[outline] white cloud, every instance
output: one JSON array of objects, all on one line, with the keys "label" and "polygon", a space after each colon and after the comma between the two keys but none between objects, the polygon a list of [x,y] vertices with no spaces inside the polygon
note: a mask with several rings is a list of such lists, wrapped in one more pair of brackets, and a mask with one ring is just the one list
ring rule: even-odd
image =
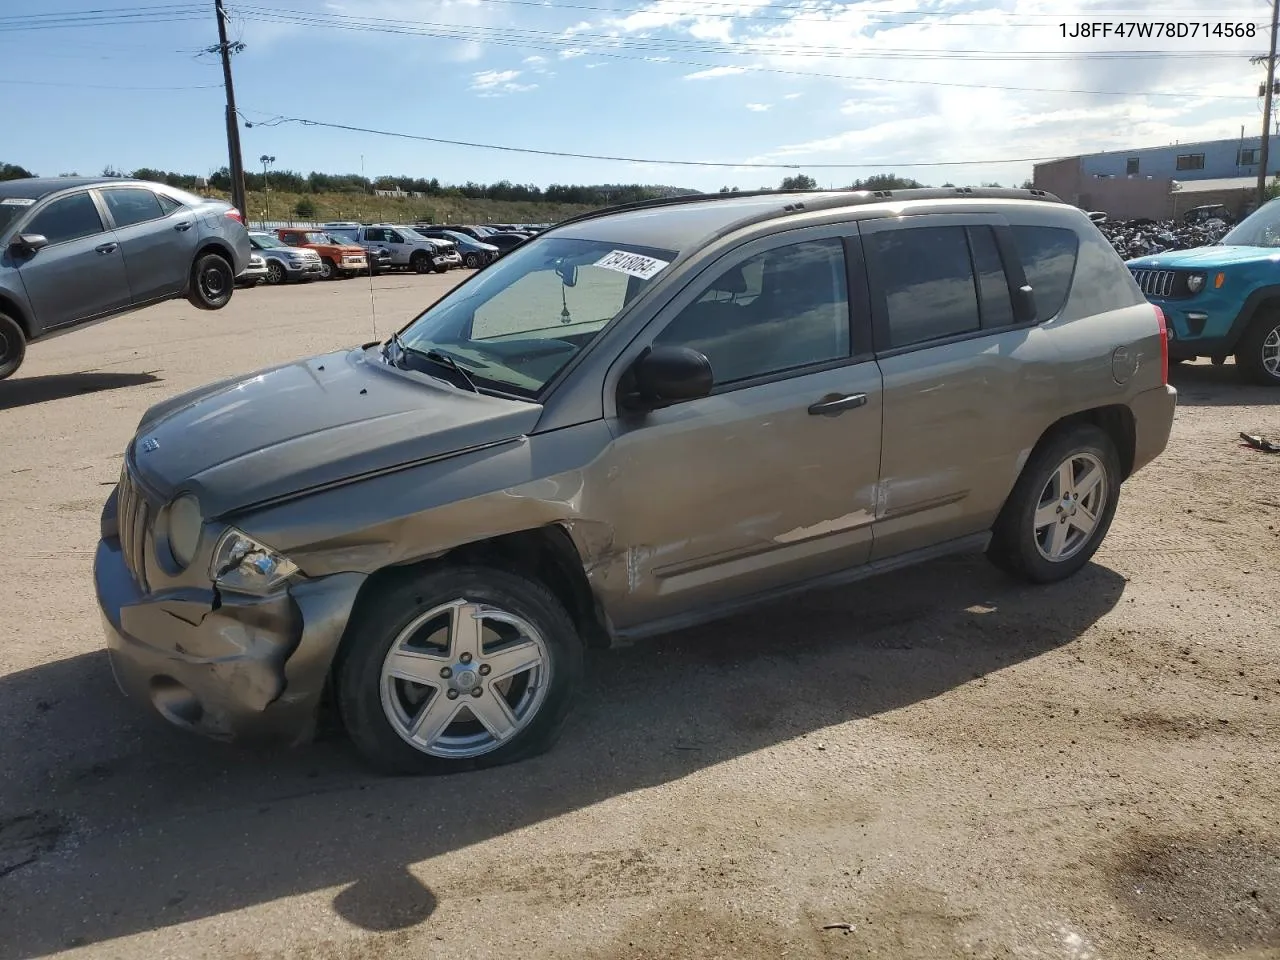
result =
[{"label": "white cloud", "polygon": [[698,71],[685,75],[683,79],[692,80],[708,79],[741,74],[747,72],[746,68],[733,66],[721,66]]},{"label": "white cloud", "polygon": [[752,102],[745,105],[747,110],[755,112],[764,112],[769,110],[772,104],[765,104]]},{"label": "white cloud", "polygon": [[523,84],[514,82],[522,73],[518,70],[489,70],[474,73],[470,89],[482,97],[496,97],[512,93],[528,92],[537,88],[537,84]]},{"label": "white cloud", "polygon": [[560,59],[571,59],[587,55],[587,50],[579,48],[567,48],[559,51],[558,55]]},{"label": "white cloud", "polygon": [[784,99],[788,100],[792,100],[797,99],[804,95],[798,92],[788,93],[789,94],[784,95]]},{"label": "white cloud", "polygon": [[525,58],[522,62],[528,64],[542,64],[546,62],[546,58],[540,55],[532,55]]}]

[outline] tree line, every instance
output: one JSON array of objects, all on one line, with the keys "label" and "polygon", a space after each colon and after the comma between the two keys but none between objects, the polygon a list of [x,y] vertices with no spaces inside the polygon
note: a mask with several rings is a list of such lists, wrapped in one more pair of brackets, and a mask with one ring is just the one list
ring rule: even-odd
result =
[{"label": "tree line", "polygon": [[[672,196],[697,194],[701,191],[667,185],[613,184],[586,185],[552,184],[544,188],[531,184],[518,184],[507,180],[486,184],[469,181],[463,184],[442,184],[438,178],[391,176],[368,178],[358,174],[303,173],[289,170],[271,170],[266,173],[245,171],[246,190],[261,192],[266,187],[277,191],[301,194],[341,193],[370,193],[376,190],[399,191],[426,196],[600,206]],[[204,186],[225,192],[230,192],[230,174],[225,166],[205,178],[190,174],[143,167],[128,173],[108,167],[101,172],[103,176],[130,177],[157,182],[195,192]],[[884,173],[857,180],[841,189],[874,190],[897,190],[926,186],[917,180]],[[777,190],[819,190],[818,181],[804,173],[783,178]],[[0,163],[0,181],[36,176],[30,171],[16,164]],[[721,193],[738,192],[739,187],[720,188]],[[1001,184],[984,182],[980,186],[997,187]],[[1021,186],[1028,189],[1032,184],[1028,179]]]}]

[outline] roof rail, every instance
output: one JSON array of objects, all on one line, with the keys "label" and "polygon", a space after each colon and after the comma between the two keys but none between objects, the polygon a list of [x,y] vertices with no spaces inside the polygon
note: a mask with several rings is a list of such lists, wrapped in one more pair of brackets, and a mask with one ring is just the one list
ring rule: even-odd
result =
[{"label": "roof rail", "polygon": [[902,201],[944,199],[960,197],[974,199],[1025,199],[1061,203],[1061,198],[1042,190],[1016,188],[972,187],[929,187],[881,191],[859,190],[817,191],[767,189],[724,193],[684,195],[629,202],[582,213],[555,223],[554,228],[624,212],[699,202],[709,202],[744,197],[776,195],[781,198],[790,197],[806,198],[784,204],[775,214],[764,214],[746,219],[766,219],[786,213],[883,202],[889,200]]}]

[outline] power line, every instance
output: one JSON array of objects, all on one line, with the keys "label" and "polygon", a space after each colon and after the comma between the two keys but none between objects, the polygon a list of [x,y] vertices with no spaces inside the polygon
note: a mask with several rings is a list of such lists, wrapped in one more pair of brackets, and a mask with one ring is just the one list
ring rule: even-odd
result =
[{"label": "power line", "polygon": [[556,157],[655,165],[710,168],[790,170],[829,169],[915,168],[965,166],[993,166],[1017,163],[1032,163],[1061,159],[1056,157],[1019,158],[1015,159],[924,162],[877,161],[853,164],[803,163],[736,163],[709,161],[670,160],[568,152],[457,140],[398,132],[275,114],[270,121],[250,123],[254,126],[276,126],[289,123],[402,139],[478,149]]},{"label": "power line", "polygon": [[51,87],[59,87],[94,90],[133,91],[184,91],[221,88],[221,83],[206,84],[187,86],[142,86],[85,84],[81,83],[49,81],[40,81],[9,79],[0,79],[0,84]]}]

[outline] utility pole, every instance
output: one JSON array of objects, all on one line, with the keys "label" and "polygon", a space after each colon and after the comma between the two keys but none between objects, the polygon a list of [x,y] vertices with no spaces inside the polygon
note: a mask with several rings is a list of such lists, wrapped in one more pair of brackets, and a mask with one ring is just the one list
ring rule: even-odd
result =
[{"label": "utility pole", "polygon": [[222,0],[214,0],[219,40],[218,48],[221,57],[226,95],[226,117],[231,185],[231,202],[244,216],[248,216],[238,122],[230,61],[230,46],[227,39],[226,14]]},{"label": "utility pole", "polygon": [[1269,146],[1273,93],[1275,82],[1277,47],[1277,33],[1280,26],[1280,0],[1273,0],[1269,55],[1267,59],[1267,75],[1264,104],[1264,111],[1259,170],[1257,188],[1257,203],[1260,208],[1265,201],[1267,172],[1269,159]]}]

